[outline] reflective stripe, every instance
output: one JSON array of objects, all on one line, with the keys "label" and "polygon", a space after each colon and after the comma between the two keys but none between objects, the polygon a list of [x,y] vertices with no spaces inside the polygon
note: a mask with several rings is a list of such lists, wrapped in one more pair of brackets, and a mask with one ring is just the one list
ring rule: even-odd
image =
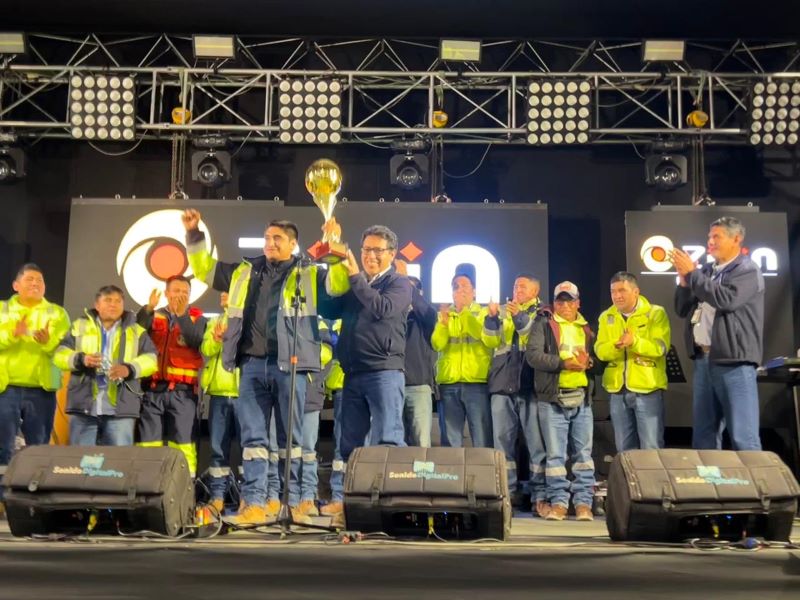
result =
[{"label": "reflective stripe", "polygon": [[211,477],[220,478],[229,476],[231,471],[229,467],[209,467],[208,472]]},{"label": "reflective stripe", "polygon": [[6,473],[7,467],[6,465],[5,465],[0,465],[0,476],[1,476]]},{"label": "reflective stripe", "polygon": [[534,320],[533,318],[529,319],[527,324],[521,329],[516,330],[518,334],[518,335],[522,336],[527,335],[530,331],[532,327]]},{"label": "reflective stripe", "polygon": [[503,330],[499,329],[492,329],[485,327],[483,329],[483,334],[490,337],[500,337]]},{"label": "reflective stripe", "polygon": [[508,461],[507,459],[507,470],[516,470],[517,466],[515,461]]},{"label": "reflective stripe", "polygon": [[228,307],[227,311],[229,318],[239,318],[239,319],[243,318],[243,308],[232,307]]},{"label": "reflective stripe", "polygon": [[464,337],[450,337],[448,341],[449,344],[460,344],[481,343],[481,340],[474,338],[470,336],[466,336]]},{"label": "reflective stripe", "polygon": [[553,467],[551,468],[546,468],[545,471],[546,476],[552,477],[553,476],[566,476],[567,472],[565,467]]},{"label": "reflective stripe", "polygon": [[278,452],[269,452],[269,461],[272,462],[278,462],[279,458]]},{"label": "reflective stripe", "polygon": [[161,440],[156,440],[154,441],[145,441],[139,442],[135,445],[142,447],[163,447],[165,443]]},{"label": "reflective stripe", "polygon": [[303,462],[315,462],[317,459],[317,453],[315,452],[311,452],[307,453],[302,453],[302,458]]},{"label": "reflective stripe", "polygon": [[165,369],[167,374],[191,377],[197,377],[199,370],[189,369],[178,368],[169,366]]},{"label": "reflective stripe", "polygon": [[243,449],[242,456],[242,460],[257,460],[255,459],[268,460],[269,458],[269,453],[267,449],[263,447],[247,447]]},{"label": "reflective stripe", "polygon": [[545,473],[545,468],[542,466],[538,464],[530,464],[529,467],[531,472],[534,473]]},{"label": "reflective stripe", "polygon": [[580,470],[594,470],[594,464],[593,460],[585,462],[578,462],[574,463],[572,467],[573,471]]},{"label": "reflective stripe", "polygon": [[169,441],[167,445],[182,452],[187,461],[190,475],[194,477],[196,473],[197,463],[197,450],[194,443],[188,443],[180,444],[176,442]]},{"label": "reflective stripe", "polygon": [[504,355],[505,354],[510,352],[512,347],[508,345],[504,345],[499,347],[494,350],[494,355],[495,357]]},{"label": "reflective stripe", "polygon": [[332,471],[339,472],[343,472],[345,469],[345,462],[342,460],[334,460],[332,463]]},{"label": "reflective stripe", "polygon": [[[292,448],[291,453],[291,459],[301,458],[303,453],[302,452],[302,447],[298,446]],[[286,453],[285,449],[279,449],[278,452],[279,458],[286,458]]]}]

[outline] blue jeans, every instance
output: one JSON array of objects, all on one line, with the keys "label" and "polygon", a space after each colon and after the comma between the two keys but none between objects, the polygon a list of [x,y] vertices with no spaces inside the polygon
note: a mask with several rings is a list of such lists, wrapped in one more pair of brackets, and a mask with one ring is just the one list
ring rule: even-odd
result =
[{"label": "blue jeans", "polygon": [[209,463],[209,487],[211,499],[224,499],[231,481],[230,458],[230,449],[232,440],[239,437],[239,427],[237,419],[237,397],[229,397],[212,395],[210,399],[208,423],[210,436],[211,455]]},{"label": "blue jeans", "polygon": [[107,446],[132,446],[134,442],[134,432],[136,419],[131,417],[119,417],[106,415],[94,416],[78,414],[71,414],[69,418],[69,427],[70,445],[77,446],[92,446],[96,445]]},{"label": "blue jeans", "polygon": [[365,439],[368,433],[367,445],[405,446],[403,419],[404,395],[404,373],[397,369],[346,374],[342,394],[341,422],[342,420],[341,447],[342,459],[346,462],[354,448],[365,446]]},{"label": "blue jeans", "polygon": [[9,385],[4,392],[0,393],[0,465],[7,465],[14,451],[17,432],[21,431],[27,445],[40,445],[49,443],[52,430],[56,403],[55,392],[48,392],[41,388],[25,387]]},{"label": "blue jeans", "polygon": [[432,404],[432,390],[430,385],[405,386],[405,399],[403,415],[406,445],[430,448],[431,444],[432,415],[433,411]]},{"label": "blue jeans", "polygon": [[728,365],[711,363],[706,353],[694,360],[693,400],[693,449],[721,449],[721,434],[724,426],[727,430],[734,450],[762,450],[759,434],[759,404],[756,377],[756,368],[749,364]]},{"label": "blue jeans", "polygon": [[438,409],[441,433],[442,446],[451,447],[463,447],[463,433],[465,419],[468,425],[473,447],[492,448],[492,418],[488,391],[485,383],[457,383],[440,385],[440,400]]},{"label": "blue jeans", "polygon": [[506,458],[509,490],[513,493],[518,489],[518,480],[516,459],[518,432],[521,431],[524,437],[530,458],[530,470],[529,491],[533,501],[546,500],[546,490],[545,469],[546,455],[539,420],[536,396],[531,392],[512,396],[497,394],[491,395],[491,409],[494,447],[504,452]]},{"label": "blue jeans", "polygon": [[658,449],[664,447],[664,406],[662,389],[646,394],[642,394],[628,391],[610,394],[610,413],[614,431],[616,448],[618,452],[633,449]]},{"label": "blue jeans", "polygon": [[[243,465],[242,499],[246,505],[262,505],[266,504],[269,460],[269,423],[274,409],[275,415],[278,450],[280,458],[279,469],[283,470],[285,460],[290,392],[290,374],[279,369],[274,359],[247,357],[242,361],[237,416],[240,429]],[[289,485],[289,502],[293,507],[299,503],[300,494],[299,477],[302,452],[302,421],[307,379],[299,373],[295,381],[296,398],[293,419],[293,445],[290,451],[291,473]]]},{"label": "blue jeans", "polygon": [[341,448],[341,440],[342,428],[341,421],[342,391],[338,390],[333,393],[334,411],[334,454],[330,479],[331,497],[331,502],[341,502],[344,498],[344,485],[345,463],[342,457]]},{"label": "blue jeans", "polygon": [[[571,492],[575,506],[584,504],[592,507],[595,481],[592,454],[593,432],[593,418],[591,406],[585,400],[583,405],[575,408],[564,408],[556,403],[540,401],[538,405],[540,422],[546,450],[546,470],[547,498],[552,505],[568,506]],[[566,467],[567,457],[570,461],[573,478],[572,484],[568,479]]]},{"label": "blue jeans", "polygon": [[281,496],[282,484],[282,473],[279,469],[279,458],[277,438],[277,430],[275,417],[275,413],[273,410],[273,417],[270,422],[269,433],[269,442],[268,446],[269,450],[268,478],[267,487],[267,501],[272,500],[279,500]]},{"label": "blue jeans", "polygon": [[306,412],[303,417],[303,430],[301,476],[301,501],[306,500],[316,500],[318,491],[318,460],[316,448],[319,432],[320,417],[321,411],[314,411],[310,412]]}]

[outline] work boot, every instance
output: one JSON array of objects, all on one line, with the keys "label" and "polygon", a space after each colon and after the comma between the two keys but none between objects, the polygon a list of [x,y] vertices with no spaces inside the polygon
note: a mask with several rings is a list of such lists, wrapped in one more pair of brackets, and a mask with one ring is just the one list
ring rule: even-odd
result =
[{"label": "work boot", "polygon": [[224,508],[224,500],[221,498],[212,498],[208,504],[208,506],[212,511],[216,517],[220,517],[222,515]]},{"label": "work boot", "polygon": [[575,516],[577,521],[593,521],[594,519],[591,506],[584,504],[579,504],[575,506]]},{"label": "work boot", "polygon": [[315,500],[302,500],[300,504],[298,505],[297,510],[301,513],[312,517],[321,515],[320,513],[314,501]]},{"label": "work boot", "polygon": [[263,505],[247,504],[238,514],[226,520],[229,524],[240,526],[264,525],[268,519]]},{"label": "work boot", "polygon": [[535,513],[541,518],[546,518],[551,510],[551,505],[545,500],[537,500],[535,506]]},{"label": "work boot", "polygon": [[344,511],[342,511],[332,515],[331,519],[330,526],[337,529],[345,529],[346,525]]},{"label": "work boot", "polygon": [[292,520],[295,524],[306,525],[311,525],[312,523],[311,517],[301,511],[299,505],[294,507],[290,507],[291,511],[291,516]]},{"label": "work boot", "polygon": [[281,505],[279,499],[269,499],[265,507],[265,513],[267,517],[275,517],[279,514]]},{"label": "work boot", "polygon": [[551,505],[550,509],[545,518],[547,520],[562,521],[566,518],[567,514],[567,506],[556,504],[555,505]]},{"label": "work boot", "polygon": [[321,515],[326,516],[331,516],[342,513],[344,509],[343,502],[339,501],[332,501],[322,507],[319,511]]}]

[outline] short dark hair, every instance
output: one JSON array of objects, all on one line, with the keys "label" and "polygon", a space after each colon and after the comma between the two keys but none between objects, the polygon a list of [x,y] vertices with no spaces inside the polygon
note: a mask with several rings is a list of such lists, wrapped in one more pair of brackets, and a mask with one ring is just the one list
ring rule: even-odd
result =
[{"label": "short dark hair", "polygon": [[473,288],[476,286],[474,278],[470,274],[462,272],[457,272],[451,280],[451,290],[454,286],[456,279],[463,277],[467,279],[471,283]]},{"label": "short dark hair", "polygon": [[539,278],[528,272],[520,272],[522,273],[518,273],[515,277],[515,280],[519,278],[524,278],[536,283],[540,285],[541,287],[541,282]]},{"label": "short dark hair", "polygon": [[23,276],[26,271],[32,271],[37,272],[43,276],[45,276],[41,268],[37,264],[30,262],[32,263],[26,263],[21,266],[17,272],[15,279],[19,279]]},{"label": "short dark hair", "polygon": [[638,281],[635,275],[629,272],[625,271],[619,271],[613,275],[610,281],[610,285],[619,282],[628,282],[634,287],[639,288]]},{"label": "short dark hair", "polygon": [[387,248],[393,250],[397,249],[398,245],[398,239],[395,233],[387,227],[382,225],[372,225],[364,230],[361,237],[361,243],[363,244],[367,236],[375,236],[380,237],[387,242]]},{"label": "short dark hair", "polygon": [[115,285],[106,285],[99,288],[95,296],[95,300],[97,300],[102,296],[106,296],[114,294],[118,294],[120,296],[124,299],[125,298],[124,293],[122,289]]},{"label": "short dark hair", "polygon": [[299,232],[296,224],[290,221],[286,220],[273,220],[268,223],[267,228],[271,227],[275,227],[279,228],[285,232],[291,240],[295,240],[299,239]]},{"label": "short dark hair", "polygon": [[175,281],[181,281],[187,283],[191,287],[191,280],[184,275],[175,275],[171,276],[166,280],[165,285],[165,289],[168,289],[171,283]]}]

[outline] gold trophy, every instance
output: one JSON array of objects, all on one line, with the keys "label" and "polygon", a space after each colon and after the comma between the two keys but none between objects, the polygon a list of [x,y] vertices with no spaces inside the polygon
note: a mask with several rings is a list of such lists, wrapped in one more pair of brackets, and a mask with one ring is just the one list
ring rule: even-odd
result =
[{"label": "gold trophy", "polygon": [[[336,163],[328,159],[319,159],[312,163],[307,170],[305,176],[305,182],[306,188],[313,198],[314,203],[321,211],[326,222],[331,218],[337,201],[336,197],[341,188],[342,181],[341,170]],[[347,246],[341,242],[338,235],[326,232],[323,236],[322,243],[316,253],[316,259],[329,264],[336,264],[347,257]]]}]

